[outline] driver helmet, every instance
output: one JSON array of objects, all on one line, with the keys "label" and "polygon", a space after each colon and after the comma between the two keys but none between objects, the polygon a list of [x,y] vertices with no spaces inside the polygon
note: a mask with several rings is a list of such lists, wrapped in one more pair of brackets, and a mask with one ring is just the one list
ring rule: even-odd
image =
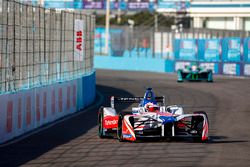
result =
[{"label": "driver helmet", "polygon": [[159,106],[152,103],[147,103],[145,106],[147,112],[157,112],[161,109],[160,108]]}]

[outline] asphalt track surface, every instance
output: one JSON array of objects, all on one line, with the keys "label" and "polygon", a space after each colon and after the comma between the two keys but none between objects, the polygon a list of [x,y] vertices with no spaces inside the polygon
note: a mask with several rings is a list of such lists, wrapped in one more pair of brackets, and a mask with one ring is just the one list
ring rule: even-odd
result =
[{"label": "asphalt track surface", "polygon": [[[30,136],[16,143],[0,148],[0,167],[11,166],[84,166],[139,166],[146,167],[151,166],[155,167],[160,166],[229,166],[250,166],[250,79],[217,76],[214,83],[198,82],[192,82],[176,83],[176,74],[163,74],[140,72],[132,72],[101,70],[97,70],[97,89],[99,93],[96,99],[96,103],[90,108],[78,115],[56,124],[36,134]],[[107,107],[109,104],[109,98],[111,95],[120,96],[142,96],[145,90],[144,87],[152,87],[157,95],[165,95],[168,105],[175,104],[183,105],[186,113],[190,113],[194,111],[206,111],[208,115],[210,123],[209,139],[208,143],[195,143],[190,140],[177,140],[171,141],[153,140],[137,142],[120,142],[115,139],[100,139],[97,135],[97,113],[99,105],[94,105],[100,102]],[[132,106],[126,105],[119,108],[126,110]]]}]

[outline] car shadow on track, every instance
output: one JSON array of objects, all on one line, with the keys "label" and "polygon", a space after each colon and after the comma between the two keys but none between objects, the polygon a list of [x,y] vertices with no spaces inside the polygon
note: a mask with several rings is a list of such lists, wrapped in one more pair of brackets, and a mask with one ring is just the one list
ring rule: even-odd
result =
[{"label": "car shadow on track", "polygon": [[164,138],[166,139],[158,138],[146,138],[138,139],[134,142],[129,141],[125,141],[123,142],[132,143],[152,143],[157,142],[157,143],[161,142],[174,143],[197,143],[212,144],[235,143],[243,143],[250,142],[247,140],[231,140],[227,137],[223,136],[210,136],[208,141],[203,142],[201,141],[195,141],[191,138],[185,138],[181,137],[175,138]]},{"label": "car shadow on track", "polygon": [[[0,147],[0,166],[19,166],[37,158],[42,155],[58,146],[68,143],[72,140],[81,136],[87,133],[91,129],[97,125],[97,112],[100,105],[90,109],[86,108],[82,113],[74,117],[69,118],[64,121],[54,125],[51,127],[40,132],[30,136],[18,142],[4,147]],[[97,90],[103,97],[97,96],[95,100],[96,101],[103,99],[102,105],[109,106],[110,102],[108,97],[112,95],[129,96],[129,97],[133,95],[125,90],[99,85],[97,85]],[[128,105],[125,105],[123,107],[127,109]]]},{"label": "car shadow on track", "polygon": [[210,136],[209,139],[208,143],[211,144],[215,144],[226,143],[224,144],[229,143],[245,143],[250,141],[248,140],[232,140],[229,138],[225,136]]}]

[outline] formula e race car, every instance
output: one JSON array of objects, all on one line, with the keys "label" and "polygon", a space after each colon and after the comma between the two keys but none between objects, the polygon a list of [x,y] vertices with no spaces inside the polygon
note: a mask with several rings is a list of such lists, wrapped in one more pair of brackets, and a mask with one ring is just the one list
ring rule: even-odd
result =
[{"label": "formula e race car", "polygon": [[[155,96],[151,88],[148,88],[145,93],[144,97],[111,97],[111,107],[100,107],[98,114],[98,122],[99,128],[98,133],[100,138],[109,137],[111,136],[116,138],[120,141],[136,141],[137,139],[150,138],[165,138],[170,139],[176,137],[182,137],[180,138],[189,137],[196,141],[208,141],[208,118],[206,113],[202,111],[189,114],[184,114],[183,109],[181,106],[174,105],[165,107],[165,101],[164,96],[159,97],[155,97]],[[138,107],[132,107],[131,111],[116,111],[114,104],[117,103],[139,103]]]},{"label": "formula e race car", "polygon": [[204,80],[208,82],[213,82],[213,74],[211,69],[206,69],[203,67],[195,65],[190,65],[192,66],[185,66],[185,68],[183,69],[178,69],[177,73],[178,77],[178,82],[183,82],[184,80],[195,81],[202,81]]}]

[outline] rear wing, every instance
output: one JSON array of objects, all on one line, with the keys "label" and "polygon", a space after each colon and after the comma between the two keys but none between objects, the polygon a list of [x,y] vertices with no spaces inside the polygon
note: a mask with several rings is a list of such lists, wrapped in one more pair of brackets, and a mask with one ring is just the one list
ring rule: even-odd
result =
[{"label": "rear wing", "polygon": [[[111,106],[113,109],[116,102],[116,104],[129,103],[139,103],[145,99],[142,97],[117,97],[111,96]],[[165,97],[163,96],[158,96],[160,97],[155,97],[156,102],[165,105]]]}]

